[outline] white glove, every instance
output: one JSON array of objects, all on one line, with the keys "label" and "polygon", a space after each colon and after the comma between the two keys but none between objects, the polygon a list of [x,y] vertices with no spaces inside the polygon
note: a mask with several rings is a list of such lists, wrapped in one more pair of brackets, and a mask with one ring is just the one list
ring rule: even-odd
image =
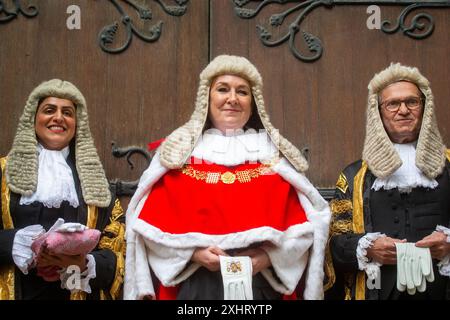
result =
[{"label": "white glove", "polygon": [[416,289],[420,292],[424,292],[426,289],[426,281],[430,282],[434,282],[434,276],[431,256],[429,248],[422,248],[416,247],[414,243],[396,243],[397,259],[397,288],[400,292],[404,292],[406,288],[409,295],[413,295],[416,293]]},{"label": "white glove", "polygon": [[224,300],[253,300],[252,283],[252,265],[251,258],[246,256],[238,256],[234,257],[224,256],[219,256],[220,258],[221,271],[224,289]]},{"label": "white glove", "polygon": [[419,292],[423,292],[424,292],[426,288],[426,284],[425,280],[429,282],[433,282],[435,278],[434,279],[434,274],[431,254],[429,248],[423,248],[415,247],[416,254],[418,261],[419,259],[419,265],[421,270],[421,274],[423,275],[422,283],[423,281],[423,290],[421,291],[421,288],[418,288]]},{"label": "white glove", "polygon": [[65,223],[64,219],[60,218],[58,218],[58,219],[54,224],[48,231],[48,233],[55,231],[56,232],[63,232],[61,233],[67,232],[71,233],[76,232],[80,232],[85,230],[88,229],[85,225],[78,223],[71,222],[67,223]]},{"label": "white glove", "polygon": [[60,218],[59,217],[52,227],[50,227],[50,229],[46,232],[49,233],[50,233],[50,232],[58,230],[64,223],[65,222],[64,219]]},{"label": "white glove", "polygon": [[78,223],[64,223],[56,230],[55,231],[63,233],[66,232],[70,233],[77,232],[81,232],[87,229],[88,229],[85,225]]},{"label": "white glove", "polygon": [[45,233],[45,229],[40,225],[31,225],[17,231],[14,238],[13,243],[12,254],[13,260],[16,265],[24,274],[28,274],[28,270],[33,263],[35,256],[31,248],[33,241],[40,236]]},{"label": "white glove", "polygon": [[416,288],[413,277],[414,272],[419,272],[418,269],[418,261],[416,261],[413,247],[411,247],[411,243],[410,243],[406,245],[406,252],[404,256],[404,258],[405,270],[404,268],[406,279],[406,285],[408,294],[413,295],[416,293]]},{"label": "white glove", "polygon": [[404,292],[407,286],[407,279],[406,258],[407,260],[406,254],[406,250],[407,246],[403,245],[400,245],[400,243],[396,243],[397,263],[397,287],[398,291],[403,292]]}]

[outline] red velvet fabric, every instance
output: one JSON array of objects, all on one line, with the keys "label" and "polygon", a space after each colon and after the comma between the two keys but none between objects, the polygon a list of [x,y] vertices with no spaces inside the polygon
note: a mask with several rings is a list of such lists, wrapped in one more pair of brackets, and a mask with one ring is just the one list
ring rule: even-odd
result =
[{"label": "red velvet fabric", "polygon": [[156,299],[159,300],[176,300],[179,289],[178,286],[172,287],[164,287],[164,286],[160,284],[158,289],[156,293]]},{"label": "red velvet fabric", "polygon": [[[292,225],[304,223],[307,219],[294,188],[280,176],[276,174],[264,175],[243,184],[237,180],[232,184],[225,184],[220,181],[216,184],[209,184],[186,175],[179,170],[171,170],[162,177],[154,186],[144,205],[139,218],[165,232],[173,234],[182,234],[190,232],[197,232],[210,235],[223,235],[266,226],[283,232]],[[195,170],[217,172],[223,173],[229,171],[252,169],[261,165],[257,164],[243,164],[232,168],[215,164],[200,163],[191,165]]]}]

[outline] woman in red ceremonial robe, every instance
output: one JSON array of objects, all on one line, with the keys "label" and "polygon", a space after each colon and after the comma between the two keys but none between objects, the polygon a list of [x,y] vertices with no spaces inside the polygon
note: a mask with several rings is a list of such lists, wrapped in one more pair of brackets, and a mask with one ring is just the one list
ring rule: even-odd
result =
[{"label": "woman in red ceremonial robe", "polygon": [[156,298],[161,299],[224,299],[224,284],[226,280],[222,257],[250,257],[231,263],[228,273],[239,273],[245,266],[244,261],[249,261],[251,296],[255,299],[279,299],[294,292],[303,276],[303,299],[322,299],[324,251],[328,235],[330,212],[328,204],[304,175],[308,165],[302,154],[273,127],[266,112],[262,92],[262,79],[256,67],[243,57],[222,55],[217,57],[202,71],[194,113],[186,124],[174,131],[160,146],[149,167],[143,174],[127,211],[127,248],[124,299]]}]

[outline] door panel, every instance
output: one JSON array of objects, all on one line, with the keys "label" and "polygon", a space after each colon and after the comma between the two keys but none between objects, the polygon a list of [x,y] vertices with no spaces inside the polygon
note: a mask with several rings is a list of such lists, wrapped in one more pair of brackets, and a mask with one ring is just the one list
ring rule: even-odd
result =
[{"label": "door panel", "polygon": [[[360,157],[364,138],[367,85],[374,74],[389,65],[391,61],[417,66],[431,82],[435,98],[439,127],[446,143],[450,145],[450,117],[448,81],[450,74],[449,62],[450,50],[450,8],[418,9],[406,17],[409,22],[417,12],[428,12],[434,19],[434,32],[424,40],[416,40],[404,35],[401,31],[389,35],[379,30],[369,30],[365,24],[368,18],[367,5],[336,5],[329,8],[319,7],[309,12],[301,23],[301,29],[320,39],[323,49],[322,56],[314,62],[306,63],[293,56],[288,44],[272,47],[263,46],[258,36],[257,25],[262,25],[276,38],[284,34],[299,13],[290,14],[279,27],[270,27],[269,20],[272,14],[284,12],[298,3],[266,5],[253,19],[242,19],[236,15],[234,2],[226,0],[193,0],[185,2],[186,12],[177,16],[169,14],[154,0],[134,0],[134,3],[148,11],[140,11],[121,0],[94,1],[90,0],[20,0],[25,9],[27,3],[36,4],[39,13],[32,19],[20,14],[11,21],[0,23],[0,72],[2,79],[0,86],[2,125],[0,132],[0,154],[5,155],[10,149],[19,117],[30,91],[42,81],[53,78],[67,79],[77,85],[86,97],[92,131],[109,179],[136,180],[146,166],[146,161],[134,156],[135,167],[132,171],[124,160],[111,157],[111,142],[115,141],[119,147],[133,145],[145,148],[148,142],[163,138],[188,119],[193,110],[199,74],[209,60],[219,54],[234,54],[246,56],[257,66],[264,79],[264,94],[266,106],[275,127],[299,148],[309,148],[310,169],[307,174],[314,184],[322,188],[331,188],[344,166]],[[136,33],[132,33],[130,45],[121,53],[115,54],[104,52],[98,44],[99,32],[117,22],[118,29],[111,47],[116,48],[126,43],[127,34],[119,8],[131,18],[134,26],[145,35],[149,35],[149,29],[163,21],[160,38],[150,43],[142,40]],[[81,30],[70,30],[66,27],[67,7],[74,4],[81,8]],[[380,6],[383,19],[396,20],[405,6]],[[300,31],[294,43],[301,50],[306,50]],[[176,5],[175,0],[164,0],[167,5]],[[2,0],[11,8],[13,0]],[[150,19],[140,19],[138,14],[145,15]],[[0,20],[6,13],[0,12]]]}]

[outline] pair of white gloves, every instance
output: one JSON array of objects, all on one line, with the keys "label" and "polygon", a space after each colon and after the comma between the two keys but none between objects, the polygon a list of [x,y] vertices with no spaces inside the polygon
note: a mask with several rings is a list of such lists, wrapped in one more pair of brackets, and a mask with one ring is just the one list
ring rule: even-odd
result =
[{"label": "pair of white gloves", "polygon": [[237,256],[233,257],[229,256],[219,256],[224,289],[224,300],[253,300],[252,283],[252,265],[251,258],[247,256]]},{"label": "pair of white gloves", "polygon": [[424,248],[416,247],[414,243],[396,243],[397,259],[397,289],[401,292],[407,290],[408,294],[413,295],[418,291],[423,293],[426,289],[426,282],[434,282],[434,276],[431,253],[429,248]]},{"label": "pair of white gloves", "polygon": [[[35,255],[31,248],[32,243],[40,236],[46,233],[45,229],[39,224],[26,227],[17,231],[14,238],[12,252],[13,261],[16,265],[24,274],[28,274],[28,269],[34,265]],[[55,231],[60,232],[74,232],[83,231],[88,228],[84,225],[79,223],[65,223],[64,219],[59,218],[51,228],[47,232]]]}]

